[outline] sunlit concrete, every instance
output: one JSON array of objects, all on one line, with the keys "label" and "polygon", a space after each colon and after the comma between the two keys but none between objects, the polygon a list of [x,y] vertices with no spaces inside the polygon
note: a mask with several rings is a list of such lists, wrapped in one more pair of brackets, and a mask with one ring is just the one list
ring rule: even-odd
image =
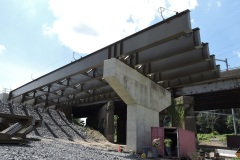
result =
[{"label": "sunlit concrete", "polygon": [[126,65],[117,59],[113,58],[114,59],[104,60],[104,72],[103,77],[127,105],[127,147],[129,150],[133,150],[137,152],[142,152],[142,147],[146,145],[151,145],[151,127],[159,127],[159,112],[163,110],[168,107],[171,103],[171,96],[170,92],[166,90],[152,81],[135,70]]}]

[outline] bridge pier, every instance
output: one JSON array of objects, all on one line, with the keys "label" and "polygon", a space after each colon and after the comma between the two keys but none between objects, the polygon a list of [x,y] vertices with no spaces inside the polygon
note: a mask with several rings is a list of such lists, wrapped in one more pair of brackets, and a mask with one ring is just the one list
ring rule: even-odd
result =
[{"label": "bridge pier", "polygon": [[180,125],[182,126],[176,126],[174,127],[179,127],[184,129],[187,130],[191,131],[195,133],[197,133],[196,126],[196,124],[194,112],[194,98],[190,96],[180,96],[182,97],[175,98],[176,103],[179,104],[183,105],[183,106],[186,111],[186,116],[185,116],[182,124]]},{"label": "bridge pier", "polygon": [[113,142],[114,142],[114,105],[112,101],[110,101],[103,106],[98,113],[98,127],[100,132],[105,136],[108,141]]},{"label": "bridge pier", "polygon": [[114,57],[113,59],[105,60],[104,65],[103,77],[127,105],[127,149],[135,151],[138,153],[142,152],[142,147],[146,145],[151,146],[151,127],[159,127],[159,112],[163,110],[171,104],[171,96],[170,92],[161,87],[152,81],[148,78],[116,59]]}]

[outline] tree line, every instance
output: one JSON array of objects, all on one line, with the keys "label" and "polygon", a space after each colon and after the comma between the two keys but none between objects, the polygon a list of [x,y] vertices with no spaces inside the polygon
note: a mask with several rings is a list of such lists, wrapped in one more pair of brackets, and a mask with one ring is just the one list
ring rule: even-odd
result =
[{"label": "tree line", "polygon": [[[227,134],[234,133],[233,120],[231,109],[220,109],[222,110],[206,111],[195,113],[197,130],[198,133],[211,133],[215,131],[216,131],[221,134]],[[240,129],[240,108],[236,108],[238,109],[233,109],[235,110],[235,114],[236,124],[237,133],[239,133]]]}]

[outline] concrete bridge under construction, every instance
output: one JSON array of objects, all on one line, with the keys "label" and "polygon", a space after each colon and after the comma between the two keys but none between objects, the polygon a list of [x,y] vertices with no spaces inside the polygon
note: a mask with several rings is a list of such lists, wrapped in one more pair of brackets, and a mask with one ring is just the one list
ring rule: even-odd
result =
[{"label": "concrete bridge under construction", "polygon": [[228,72],[220,73],[220,67],[215,64],[215,57],[209,53],[208,43],[201,43],[199,28],[192,29],[190,19],[190,11],[186,10],[134,34],[60,68],[28,83],[14,90],[9,93],[8,100],[14,103],[19,103],[27,105],[50,107],[64,111],[68,119],[88,117],[87,124],[100,131],[105,135],[108,140],[113,142],[114,130],[114,115],[118,116],[117,130],[118,136],[118,143],[126,143],[128,148],[137,151],[141,151],[143,146],[151,144],[151,127],[157,127],[160,125],[159,120],[159,113],[171,105],[171,98],[176,98],[182,96],[192,96],[195,102],[194,110],[204,110],[216,108],[238,108],[240,105],[240,100],[233,96],[239,96],[240,92],[240,80],[239,76],[228,76],[223,74]]}]

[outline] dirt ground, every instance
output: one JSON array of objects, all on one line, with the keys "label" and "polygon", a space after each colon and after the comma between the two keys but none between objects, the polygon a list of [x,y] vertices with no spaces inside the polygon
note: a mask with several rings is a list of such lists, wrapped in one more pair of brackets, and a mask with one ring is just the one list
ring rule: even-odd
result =
[{"label": "dirt ground", "polygon": [[199,141],[199,145],[213,146],[215,146],[218,147],[216,146],[223,147],[227,147],[227,146],[226,142],[218,141]]},{"label": "dirt ground", "polygon": [[126,145],[121,145],[112,143],[107,140],[99,131],[87,129],[86,132],[87,136],[93,137],[89,140],[86,142],[82,140],[75,140],[75,142],[81,144],[85,146],[97,148],[106,150],[111,151],[118,151],[118,147],[120,146],[125,152],[126,150]]},{"label": "dirt ground", "polygon": [[[118,151],[118,147],[120,146],[122,150],[126,151],[127,153],[126,145],[122,145],[116,144],[110,142],[98,131],[87,129],[89,130],[86,130],[88,136],[92,137],[92,140],[86,142],[81,140],[74,141],[77,143],[87,146],[91,147],[98,148],[111,151]],[[213,147],[218,147],[222,148],[223,147],[227,147],[227,146],[226,142],[221,141],[217,140],[214,140],[210,141],[199,141],[198,145]]]}]

